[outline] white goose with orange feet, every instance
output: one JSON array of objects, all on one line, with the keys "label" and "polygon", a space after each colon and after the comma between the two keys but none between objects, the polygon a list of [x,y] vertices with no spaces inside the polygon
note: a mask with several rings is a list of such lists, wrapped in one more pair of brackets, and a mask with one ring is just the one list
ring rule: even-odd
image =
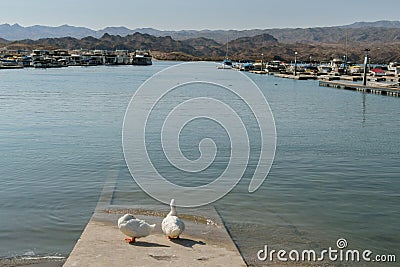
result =
[{"label": "white goose with orange feet", "polygon": [[176,210],[175,201],[176,200],[172,199],[170,204],[171,210],[167,216],[163,219],[162,224],[162,230],[164,234],[169,238],[167,239],[179,239],[181,234],[185,229],[185,225],[183,221],[179,218],[177,213]]},{"label": "white goose with orange feet", "polygon": [[129,243],[134,243],[137,237],[138,238],[145,237],[149,235],[155,230],[156,224],[151,225],[142,220],[136,218],[132,215],[130,214],[125,214],[125,215],[118,219],[118,226],[121,232],[128,236],[129,236],[129,238],[125,238],[125,241]]}]

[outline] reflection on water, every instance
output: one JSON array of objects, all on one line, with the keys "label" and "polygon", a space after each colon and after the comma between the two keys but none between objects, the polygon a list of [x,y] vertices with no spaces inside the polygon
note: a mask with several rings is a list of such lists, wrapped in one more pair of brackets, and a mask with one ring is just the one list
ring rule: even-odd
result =
[{"label": "reflection on water", "polygon": [[[252,158],[242,180],[228,195],[214,204],[222,217],[239,248],[250,263],[256,263],[255,255],[265,244],[277,249],[320,249],[334,246],[338,237],[346,238],[351,249],[369,249],[377,253],[399,254],[398,242],[400,238],[397,225],[400,218],[399,206],[400,142],[399,99],[319,87],[316,81],[296,81],[249,74],[267,97],[275,118],[278,139],[275,161],[268,177],[259,190],[252,194],[247,191],[251,176],[257,162]],[[153,73],[172,63],[158,63],[149,68],[137,68],[130,66],[115,68],[98,67],[51,70],[25,70],[0,73],[2,84],[0,95],[0,135],[1,159],[0,198],[2,219],[0,223],[0,256],[21,255],[28,253],[47,255],[68,254],[94,210],[104,182],[111,175],[116,175],[117,184],[113,204],[156,205],[157,203],[137,187],[123,161],[121,145],[121,127],[125,109],[134,90]],[[161,157],[158,136],[154,135],[152,156],[162,162],[161,171],[173,179],[189,185],[191,181],[199,184],[206,183],[225,166],[229,155],[229,145],[222,129],[212,123],[200,121],[187,126],[182,133],[181,144],[185,156],[196,158],[199,140],[206,135],[216,139],[219,151],[216,164],[205,174],[187,179]],[[186,88],[182,93],[182,98],[202,93]],[[207,94],[221,94],[207,89]],[[257,154],[257,144],[251,150]]]},{"label": "reflection on water", "polygon": [[362,108],[363,120],[362,118],[363,125],[364,127],[366,120],[366,94],[364,91],[362,94]]}]

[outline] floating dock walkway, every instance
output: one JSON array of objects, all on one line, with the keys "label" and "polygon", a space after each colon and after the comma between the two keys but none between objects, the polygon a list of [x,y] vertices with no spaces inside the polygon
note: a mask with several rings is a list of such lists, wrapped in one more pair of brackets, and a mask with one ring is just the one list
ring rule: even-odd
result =
[{"label": "floating dock walkway", "polygon": [[389,87],[380,85],[374,85],[368,84],[365,86],[361,84],[330,81],[319,81],[319,86],[329,87],[348,90],[357,91],[367,93],[383,95],[399,97],[400,95],[400,88]]},{"label": "floating dock walkway", "polygon": [[[325,75],[321,76],[311,75],[302,75],[280,74],[275,74],[275,77],[284,78],[294,79],[299,80],[319,80],[319,86],[329,87],[348,90],[357,91],[367,93],[383,95],[399,97],[400,95],[400,87],[398,86],[400,82],[400,77],[391,77],[379,78],[374,77],[374,78],[369,77],[367,85],[363,85],[355,82],[363,79],[359,76],[339,76]],[[338,79],[344,80],[353,81],[353,83],[349,82],[335,81],[332,80],[340,80]],[[381,81],[392,82],[393,84],[388,83],[384,83]]]},{"label": "floating dock walkway", "polygon": [[286,78],[298,80],[316,80],[317,78],[317,76],[313,75],[297,75],[287,74],[275,73],[274,76],[277,77],[282,78]]}]

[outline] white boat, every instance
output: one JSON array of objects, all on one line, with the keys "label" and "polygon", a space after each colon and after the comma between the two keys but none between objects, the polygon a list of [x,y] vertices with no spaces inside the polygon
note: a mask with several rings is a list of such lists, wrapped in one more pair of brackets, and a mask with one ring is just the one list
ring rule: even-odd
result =
[{"label": "white boat", "polygon": [[81,66],[82,64],[82,56],[78,54],[71,54],[69,58],[69,62],[68,65],[71,66]]},{"label": "white boat", "polygon": [[233,68],[233,64],[231,60],[228,58],[227,58],[216,68],[221,69],[231,69]]},{"label": "white boat", "polygon": [[8,57],[0,60],[0,68],[3,69],[10,69],[19,68],[23,68],[23,64],[16,59],[12,57]]},{"label": "white boat", "polygon": [[332,67],[332,71],[336,74],[344,74],[346,69],[345,66],[345,62],[341,59],[336,58],[332,59],[331,63],[330,63]]},{"label": "white boat", "polygon": [[354,66],[350,66],[349,71],[350,69],[350,74],[353,75],[362,74],[364,72],[364,68],[362,66],[356,65],[352,65]]},{"label": "white boat", "polygon": [[388,68],[388,71],[393,72],[394,72],[395,75],[400,75],[400,63],[396,62],[390,62],[387,68]]},{"label": "white boat", "polygon": [[265,72],[266,67],[266,63],[265,62],[261,60],[257,60],[253,65],[254,65],[254,70],[258,71]]},{"label": "white boat", "polygon": [[328,62],[322,62],[318,65],[317,69],[318,68],[319,73],[324,74],[328,74],[332,71],[332,67],[330,63]]},{"label": "white boat", "polygon": [[149,50],[136,50],[133,55],[132,58],[132,65],[152,65],[152,56]]},{"label": "white boat", "polygon": [[232,61],[228,56],[228,48],[229,40],[228,38],[226,45],[226,54],[225,58],[221,64],[216,68],[221,69],[231,69],[233,68],[233,64]]},{"label": "white boat", "polygon": [[36,59],[32,61],[33,67],[38,68],[60,68],[63,66],[60,62],[55,59],[51,57],[46,57],[48,56],[39,59]]},{"label": "white boat", "polygon": [[284,62],[277,60],[273,60],[275,61],[268,62],[266,66],[266,70],[267,69],[269,73],[280,73],[285,71],[286,70],[286,66],[285,66]]}]

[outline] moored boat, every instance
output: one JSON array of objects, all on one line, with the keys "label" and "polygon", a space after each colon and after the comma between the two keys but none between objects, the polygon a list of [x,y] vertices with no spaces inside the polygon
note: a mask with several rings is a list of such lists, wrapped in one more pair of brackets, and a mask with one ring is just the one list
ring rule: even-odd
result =
[{"label": "moored boat", "polygon": [[320,74],[328,74],[332,71],[332,67],[330,63],[325,62],[321,62],[318,66],[319,67],[317,67]]},{"label": "moored boat", "polygon": [[221,64],[216,68],[221,69],[231,69],[233,68],[233,64],[231,60],[229,58],[225,58]]},{"label": "moored boat", "polygon": [[241,63],[239,70],[242,71],[249,71],[254,70],[254,66],[253,63],[249,62],[243,62],[245,63]]},{"label": "moored boat", "polygon": [[132,65],[152,65],[152,56],[149,50],[137,50],[133,53],[132,58]]},{"label": "moored boat", "polygon": [[390,62],[387,68],[389,72],[391,72],[395,74],[395,75],[399,75],[400,73],[400,63],[396,62]]},{"label": "moored boat", "polygon": [[269,73],[280,73],[285,71],[286,70],[286,66],[285,66],[284,62],[277,60],[273,60],[275,61],[268,62],[266,66],[266,70],[267,69]]},{"label": "moored boat", "polygon": [[358,65],[352,65],[351,67],[350,65],[349,71],[351,75],[358,75],[363,73],[364,72],[364,68],[362,66]]},{"label": "moored boat", "polygon": [[0,61],[0,69],[8,69],[23,68],[22,61],[21,63],[16,59],[12,57],[7,57],[9,58],[5,58]]}]

